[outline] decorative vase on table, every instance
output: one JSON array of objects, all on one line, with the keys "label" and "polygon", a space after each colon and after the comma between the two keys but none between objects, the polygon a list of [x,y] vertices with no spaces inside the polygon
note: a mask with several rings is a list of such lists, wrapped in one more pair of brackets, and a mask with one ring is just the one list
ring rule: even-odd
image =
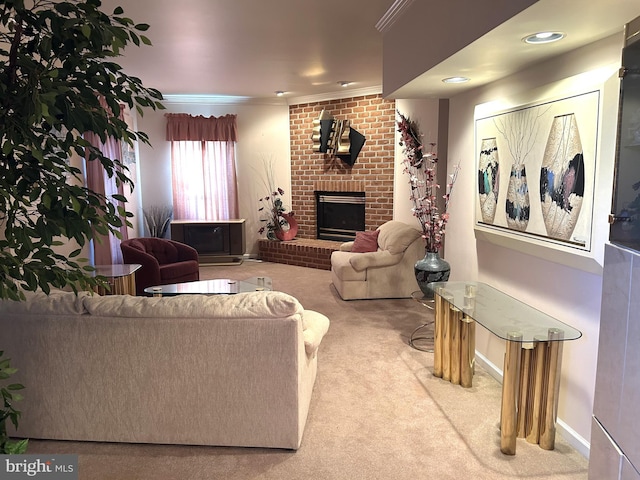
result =
[{"label": "decorative vase on table", "polygon": [[428,288],[428,284],[434,282],[443,282],[449,280],[450,270],[450,264],[440,257],[439,253],[426,251],[424,258],[416,262],[414,268],[416,279],[419,287],[425,297],[431,299],[434,295],[432,291]]}]

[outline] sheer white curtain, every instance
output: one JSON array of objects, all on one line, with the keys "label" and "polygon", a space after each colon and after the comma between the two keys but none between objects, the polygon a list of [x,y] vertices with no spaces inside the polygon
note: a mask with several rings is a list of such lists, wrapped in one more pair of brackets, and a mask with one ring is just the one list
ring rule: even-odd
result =
[{"label": "sheer white curtain", "polygon": [[[108,201],[117,207],[126,207],[124,203],[113,198],[115,194],[125,195],[123,185],[116,182],[116,177],[109,177],[99,160],[90,160],[88,151],[85,160],[86,179],[87,187],[94,191],[105,195]],[[92,260],[94,265],[122,264],[123,262],[120,246],[121,240],[111,233],[104,235],[94,232],[94,240],[92,240]],[[115,161],[120,162],[122,158],[122,146],[121,141],[109,136],[103,144],[98,134],[91,132],[86,132],[83,136],[92,145],[98,148],[103,155]],[[123,240],[128,238],[126,219],[122,218],[123,226],[119,230]],[[124,104],[118,117],[124,121]],[[108,108],[102,97],[100,101],[103,108]]]},{"label": "sheer white curtain", "polygon": [[235,155],[236,130],[235,115],[228,115],[220,118],[212,117],[195,117],[185,114],[167,114],[167,140],[171,141],[173,204],[174,218],[182,220],[226,220],[238,217],[237,184],[236,180]]}]

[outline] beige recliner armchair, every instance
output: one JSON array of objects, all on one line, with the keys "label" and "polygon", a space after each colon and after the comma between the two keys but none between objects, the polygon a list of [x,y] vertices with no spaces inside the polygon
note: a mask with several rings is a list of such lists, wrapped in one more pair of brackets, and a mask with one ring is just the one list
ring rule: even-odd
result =
[{"label": "beige recliner armchair", "polygon": [[341,298],[345,300],[385,298],[409,298],[412,292],[419,290],[414,271],[414,263],[424,256],[424,242],[418,229],[399,221],[390,221],[378,227],[377,251],[362,253],[351,252],[354,242],[347,242],[341,245],[340,250],[332,252],[331,261],[331,273],[332,281]]}]

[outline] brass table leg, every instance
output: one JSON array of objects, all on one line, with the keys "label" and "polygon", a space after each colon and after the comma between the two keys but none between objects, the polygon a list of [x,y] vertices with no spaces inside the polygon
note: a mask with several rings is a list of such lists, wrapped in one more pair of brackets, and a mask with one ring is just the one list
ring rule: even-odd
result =
[{"label": "brass table leg", "polygon": [[443,373],[442,378],[447,381],[451,381],[451,331],[452,319],[457,317],[458,310],[447,300],[447,294],[442,297],[445,301],[445,310],[446,312],[443,324],[443,348],[442,353]]},{"label": "brass table leg", "polygon": [[438,289],[435,293],[434,360],[434,376],[438,377],[467,388],[471,388],[475,362],[475,321],[453,305],[453,297],[443,289]]},{"label": "brass table leg", "polygon": [[475,321],[466,315],[463,315],[461,326],[460,343],[461,341],[460,370],[460,383],[462,387],[468,388],[472,387],[472,382],[475,365]]},{"label": "brass table leg", "polygon": [[530,416],[531,410],[529,407],[529,396],[528,394],[533,383],[533,376],[531,372],[531,364],[533,356],[533,348],[532,344],[522,345],[521,357],[520,378],[517,413],[518,418],[517,423],[517,438],[525,438],[527,435],[527,428],[531,423]]},{"label": "brass table leg", "polygon": [[445,318],[445,304],[440,291],[436,291],[434,296],[435,306],[434,318],[435,323],[434,328],[434,376],[442,378],[443,374],[442,356],[443,348],[443,330]]},{"label": "brass table leg", "polygon": [[540,429],[540,438],[539,443],[541,448],[548,450],[554,450],[555,440],[560,374],[561,360],[564,332],[558,329],[549,329],[549,333],[548,352],[545,367],[545,380],[546,395],[541,416]]},{"label": "brass table leg", "polygon": [[515,455],[516,451],[517,415],[516,410],[520,368],[520,355],[522,334],[515,332],[510,332],[507,336],[506,349],[503,378],[501,416],[501,452],[508,455]]},{"label": "brass table leg", "polygon": [[457,385],[460,384],[461,366],[461,344],[460,333],[462,318],[462,314],[460,310],[452,308],[449,325],[451,342],[450,343],[450,382]]},{"label": "brass table leg", "polygon": [[544,373],[547,349],[546,344],[543,338],[536,338],[532,355],[531,373],[532,379],[532,387],[529,392],[527,403],[530,411],[528,416],[529,420],[529,424],[527,428],[526,438],[529,443],[538,443],[540,432],[540,416],[544,393]]}]

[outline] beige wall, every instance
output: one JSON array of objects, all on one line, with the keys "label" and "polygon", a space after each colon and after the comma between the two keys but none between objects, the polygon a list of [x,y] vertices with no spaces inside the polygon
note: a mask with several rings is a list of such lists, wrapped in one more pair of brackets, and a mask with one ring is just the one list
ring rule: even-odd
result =
[{"label": "beige wall", "polygon": [[[405,116],[418,123],[424,142],[435,142],[437,155],[442,161],[441,165],[446,166],[446,156],[441,155],[446,149],[441,133],[447,129],[447,125],[439,126],[440,101],[436,99],[408,100],[397,99],[396,104],[397,110]],[[404,173],[404,169],[402,148],[399,144],[400,138],[399,134],[396,130],[395,141],[395,152],[394,205],[393,218],[420,228],[419,222],[411,211],[413,203],[410,199],[409,175]],[[438,173],[444,173],[445,169],[441,168]]]},{"label": "beige wall", "polygon": [[138,128],[149,135],[152,146],[140,145],[140,179],[138,187],[141,192],[143,208],[155,205],[171,205],[172,201],[170,155],[170,144],[165,139],[165,113],[187,113],[195,115],[218,116],[229,114],[237,114],[238,136],[236,156],[237,173],[239,189],[239,203],[240,217],[246,219],[246,253],[257,253],[258,249],[257,242],[260,237],[257,233],[260,225],[258,213],[258,199],[265,194],[263,184],[263,161],[272,159],[275,166],[276,183],[285,190],[284,200],[285,204],[291,205],[289,130],[289,114],[287,105],[235,104],[206,103],[207,99],[201,99],[196,103],[172,100],[163,102],[167,108],[165,111],[145,112],[144,116],[138,118]]},{"label": "beige wall", "polygon": [[[488,283],[582,331],[583,336],[580,340],[565,343],[559,407],[559,427],[572,435],[586,455],[589,443],[597,354],[602,281],[601,270],[604,244],[608,236],[607,214],[611,197],[618,95],[617,68],[620,64],[621,35],[616,35],[482,88],[452,98],[450,102],[449,141],[449,164],[462,160],[462,167],[450,206],[451,219],[448,227],[445,256],[452,266],[451,280],[475,279]],[[555,97],[562,92],[570,92],[588,88],[590,84],[604,85],[603,91],[597,172],[593,243],[595,268],[583,268],[579,261],[577,266],[570,254],[551,256],[552,250],[537,248],[525,242],[516,241],[504,246],[476,238],[474,230],[474,213],[476,198],[476,174],[474,144],[474,110],[477,104],[521,98],[533,94],[543,99],[548,96]],[[501,371],[504,344],[491,334],[479,328],[477,339],[477,351]]]}]

